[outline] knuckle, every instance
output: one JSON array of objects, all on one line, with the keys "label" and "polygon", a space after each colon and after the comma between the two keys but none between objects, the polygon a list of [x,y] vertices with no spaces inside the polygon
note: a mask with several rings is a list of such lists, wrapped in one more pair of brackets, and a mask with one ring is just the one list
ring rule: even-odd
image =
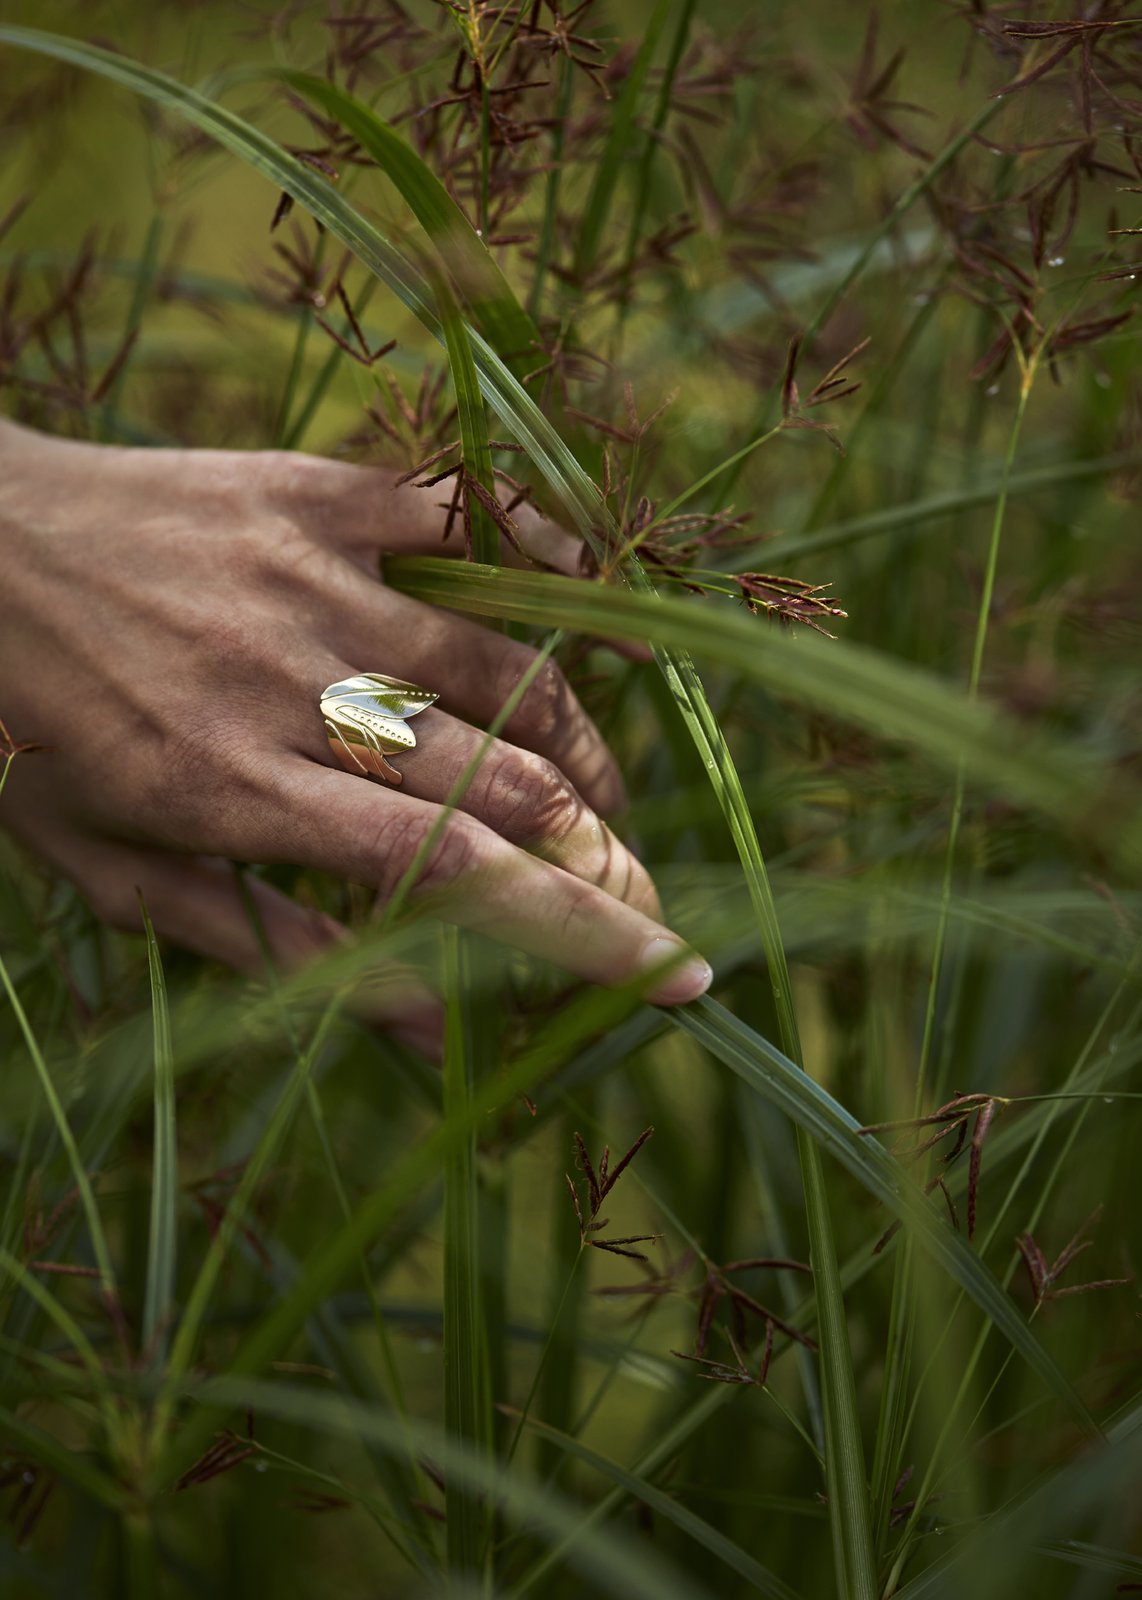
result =
[{"label": "knuckle", "polygon": [[379,829],[375,845],[375,857],[384,863],[383,874],[390,892],[407,870],[418,862],[414,884],[415,893],[429,895],[445,892],[460,880],[470,880],[488,866],[490,834],[479,823],[461,813],[455,813],[441,822],[438,815],[418,811],[412,815],[387,817]]},{"label": "knuckle", "polygon": [[483,795],[479,795],[479,808],[490,824],[506,837],[521,842],[545,839],[556,840],[562,838],[576,822],[582,810],[582,803],[561,771],[550,760],[526,751],[512,751],[488,763]]},{"label": "knuckle", "polygon": [[164,743],[158,774],[147,798],[161,836],[181,847],[233,855],[243,855],[259,831],[259,820],[274,797],[265,759],[251,747],[246,731],[238,722],[206,727],[200,725],[172,736]]},{"label": "knuckle", "polygon": [[99,921],[115,931],[125,933],[137,933],[142,925],[138,902],[129,885],[119,878],[100,878],[86,881],[79,879],[77,885]]},{"label": "knuckle", "polygon": [[[575,708],[574,696],[562,671],[555,662],[548,660],[543,663],[525,692],[512,718],[513,725],[525,735],[540,742],[550,741],[565,727]],[[514,691],[528,667],[514,658],[505,672],[504,698]]]}]

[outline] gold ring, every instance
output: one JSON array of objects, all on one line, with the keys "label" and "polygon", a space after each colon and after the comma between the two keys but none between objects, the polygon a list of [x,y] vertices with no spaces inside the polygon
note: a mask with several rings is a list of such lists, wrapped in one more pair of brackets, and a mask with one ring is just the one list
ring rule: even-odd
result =
[{"label": "gold ring", "polygon": [[386,760],[387,756],[416,747],[417,740],[406,721],[435,702],[440,696],[415,685],[383,674],[367,673],[334,683],[321,692],[320,702],[331,749],[338,761],[351,772],[374,776],[397,785],[402,781],[401,773]]}]

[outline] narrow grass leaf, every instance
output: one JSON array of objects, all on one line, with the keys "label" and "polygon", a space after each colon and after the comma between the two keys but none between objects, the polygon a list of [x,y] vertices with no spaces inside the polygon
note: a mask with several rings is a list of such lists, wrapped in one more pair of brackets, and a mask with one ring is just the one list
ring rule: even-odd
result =
[{"label": "narrow grass leaf", "polygon": [[609,1529],[595,1528],[583,1536],[581,1506],[528,1480],[518,1471],[508,1472],[494,1460],[477,1455],[438,1428],[411,1418],[405,1425],[386,1412],[313,1389],[229,1376],[185,1387],[207,1410],[243,1408],[330,1435],[360,1438],[384,1450],[402,1451],[410,1435],[424,1458],[435,1461],[448,1479],[462,1484],[470,1494],[494,1501],[506,1517],[547,1541],[565,1540],[575,1548],[569,1564],[590,1584],[589,1593],[615,1596],[615,1600],[712,1600],[711,1590],[667,1563],[643,1539],[636,1542]]},{"label": "narrow grass leaf", "polygon": [[[475,1129],[471,1114],[472,1088],[472,992],[467,983],[459,930],[445,928],[444,993],[447,1011],[443,1077],[445,1126],[457,1122],[465,1132],[450,1143],[442,1162],[444,1197],[444,1378],[445,1425],[448,1436],[484,1458],[489,1454],[490,1437],[484,1328],[479,1301],[478,1218]],[[483,1560],[485,1521],[482,1500],[461,1482],[446,1480],[447,1545],[450,1578],[477,1583]]]},{"label": "narrow grass leaf", "polygon": [[402,557],[385,563],[390,582],[405,592],[438,605],[544,626],[561,625],[590,634],[656,642],[726,666],[775,693],[792,696],[863,725],[883,737],[904,741],[940,766],[954,771],[960,759],[972,778],[1013,796],[1057,821],[1081,828],[1125,863],[1142,862],[1142,812],[1132,791],[1113,785],[1113,778],[1090,753],[1024,729],[993,708],[969,700],[924,670],[857,645],[802,636],[795,639],[742,613],[670,596],[657,596],[545,574],[482,568],[436,558]]},{"label": "narrow grass leaf", "polygon": [[156,1364],[164,1360],[167,1340],[166,1324],[173,1306],[177,1257],[178,1164],[173,1050],[168,1003],[161,956],[151,920],[145,906],[141,904],[147,948],[152,1002],[154,1052],[153,1129],[151,1201],[143,1323],[143,1349]]},{"label": "narrow grass leaf", "polygon": [[585,1445],[579,1440],[545,1423],[530,1418],[526,1423],[528,1431],[549,1442],[565,1455],[588,1466],[621,1488],[635,1500],[669,1523],[732,1571],[744,1579],[759,1593],[777,1600],[797,1600],[797,1592],[742,1548],[642,1475],[629,1470]]},{"label": "narrow grass leaf", "polygon": [[611,211],[622,166],[628,160],[634,137],[636,113],[653,57],[670,9],[670,0],[658,0],[643,33],[641,42],[611,115],[606,141],[596,164],[591,187],[580,221],[574,260],[575,275],[581,283],[594,268]]},{"label": "narrow grass leaf", "polygon": [[715,1002],[705,998],[671,1013],[671,1021],[690,1034],[764,1098],[779,1107],[910,1229],[912,1234],[969,1295],[1091,1437],[1101,1439],[1101,1431],[1078,1395],[992,1274],[895,1159],[877,1141],[860,1136],[860,1123],[833,1097],[770,1043]]},{"label": "narrow grass leaf", "polygon": [[12,982],[7,966],[0,956],[0,980],[7,994],[61,1142],[66,1153],[85,1218],[103,1293],[109,1296],[116,1296],[116,1278],[104,1229],[89,1176],[83,1164],[74,1135],[37,1040]]},{"label": "narrow grass leaf", "polygon": [[340,123],[391,179],[429,237],[452,276],[473,322],[515,375],[525,375],[543,361],[538,332],[529,314],[524,310],[488,248],[451,195],[413,148],[386,122],[362,102],[336,86],[311,75],[282,68],[260,74],[285,82]]}]

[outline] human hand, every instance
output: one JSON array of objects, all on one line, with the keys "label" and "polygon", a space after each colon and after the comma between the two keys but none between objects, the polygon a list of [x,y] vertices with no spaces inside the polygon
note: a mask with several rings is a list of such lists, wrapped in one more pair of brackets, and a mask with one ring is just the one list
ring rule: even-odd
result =
[{"label": "human hand", "polygon": [[[682,954],[681,941],[666,929],[649,875],[600,820],[624,803],[617,766],[554,663],[543,663],[450,816],[439,808],[482,744],[482,733],[535,661],[531,648],[387,589],[376,577],[379,553],[440,553],[441,515],[428,496],[396,485],[388,473],[293,454],[121,449],[54,440],[0,422],[0,546],[7,588],[0,651],[0,713],[15,737],[47,748],[14,764],[0,807],[0,820],[78,886],[105,922],[137,930],[139,888],[158,931],[181,945],[251,973],[263,968],[256,934],[229,862],[288,863],[323,870],[390,895],[439,824],[414,888],[451,920],[526,949],[596,983],[621,984]],[[438,690],[441,703],[416,717],[417,750],[399,759],[403,785],[394,790],[339,769],[330,752],[317,701],[325,685],[374,670]],[[345,934],[336,924],[253,878],[248,881],[274,962],[292,969]],[[425,993],[407,991],[390,1004],[393,1026],[424,1046],[438,1029],[437,1007]],[[650,998],[668,1005],[694,998],[709,985],[709,967],[693,956],[659,976]],[[558,565],[579,545],[525,508],[524,538]]]}]

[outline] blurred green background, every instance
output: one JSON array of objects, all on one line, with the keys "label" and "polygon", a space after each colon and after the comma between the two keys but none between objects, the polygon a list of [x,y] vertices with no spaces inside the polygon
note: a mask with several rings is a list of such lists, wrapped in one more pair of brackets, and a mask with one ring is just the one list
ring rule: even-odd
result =
[{"label": "blurred green background", "polygon": [[[558,128],[568,133],[555,252],[538,302],[547,339],[567,334],[590,356],[543,403],[598,481],[606,438],[632,491],[662,504],[714,473],[696,508],[749,514],[752,543],[700,555],[729,584],[747,568],[832,586],[843,638],[966,687],[990,537],[1021,390],[1017,358],[972,376],[1006,326],[1044,341],[1012,463],[980,690],[1019,730],[1055,736],[1076,763],[1133,786],[1139,771],[1138,379],[1130,237],[1107,232],[1138,222],[1131,147],[1141,32],[1122,6],[1086,129],[1079,48],[1022,93],[990,98],[1058,45],[1004,32],[999,12],[951,5],[698,4],[671,8],[639,103],[595,277],[574,282],[575,238],[652,6],[594,4],[575,25],[604,82],[575,69],[570,116],[552,119],[552,89],[525,102],[538,130],[509,158],[524,175],[501,261],[526,300]],[[1137,888],[1115,853],[1111,812],[1058,826],[994,786],[971,784],[945,895],[955,759],[939,762],[798,697],[794,632],[788,697],[723,667],[702,672],[769,862],[808,1068],[863,1124],[909,1117],[928,1018],[930,1109],[954,1093],[1035,1097],[1080,1080],[1086,1098],[1007,1107],[984,1146],[975,1245],[997,1276],[1013,1271],[1015,1236],[1029,1229],[1050,1262],[1089,1218],[1092,1244],[1059,1285],[1114,1278],[1125,1284],[1035,1306],[1021,1266],[1012,1291],[1037,1334],[1100,1421],[1130,1409],[1139,1390],[1137,1102],[1133,1100],[1138,1035]],[[599,1002],[528,961],[490,952],[476,993],[496,1066],[536,1044],[547,1075],[478,1131],[481,1310],[491,1401],[533,1415],[634,1473],[729,1544],[720,1554],[627,1488],[607,1511],[652,1593],[836,1593],[815,1359],[782,1338],[764,1389],[691,1364],[707,1287],[731,1261],[809,1255],[793,1130],[687,1034],[643,1007],[610,1026]],[[31,199],[0,244],[0,271],[21,269],[4,316],[13,323],[48,301],[88,238],[95,258],[81,307],[91,369],[103,372],[136,315],[140,332],[111,412],[53,402],[42,347],[0,368],[4,410],[40,426],[143,445],[296,447],[404,469],[448,435],[442,407],[401,447],[367,420],[442,364],[439,350],[383,287],[361,315],[370,344],[398,340],[382,368],[342,359],[280,273],[280,246],[338,256],[296,209],[272,234],[274,186],[119,89],[0,45],[0,209]],[[39,1432],[6,1441],[1,1571],[9,1594],[423,1595],[441,1589],[449,1539],[432,1461],[413,1485],[358,1436],[352,1405],[443,1420],[444,1166],[432,1165],[260,1379],[350,1401],[345,1422],[288,1421],[262,1398],[202,1482],[156,1488],[142,1442],[112,1460],[125,1505],[102,1505],[50,1450],[106,1465],[106,1423],[42,1310],[10,1274],[4,1292],[4,1404]],[[854,1180],[827,1166],[883,1592],[948,1593],[1108,1596],[1142,1564],[1139,1500],[1128,1474],[1076,1480],[1028,1526],[973,1545],[1016,1496],[1086,1458],[1073,1422],[940,1269],[898,1239],[878,1252],[889,1217]],[[92,1171],[121,1278],[128,1349],[84,1279],[51,1282],[105,1365],[123,1440],[150,1403],[135,1337],[144,1292],[151,1165],[152,1014],[144,943],[100,930],[80,899],[2,846],[0,942]],[[440,1118],[438,1072],[364,1026],[341,1018],[316,1055],[315,1091],[267,1167],[209,1300],[195,1368],[224,1376],[245,1331],[320,1260],[324,1243]],[[443,6],[86,5],[5,3],[0,21],[85,36],[199,86],[289,146],[313,146],[314,131],[279,91],[238,71],[265,62],[322,70],[331,36],[364,12],[400,35],[375,51],[353,87],[436,162],[459,110],[444,108],[438,146],[408,109],[448,95],[462,36]],[[659,882],[673,922],[715,960],[717,998],[748,1027],[777,1039],[773,999],[746,887],[714,793],[655,667],[570,643],[564,663],[623,764],[633,801],[625,827]],[[178,1083],[180,1305],[314,1022],[317,998],[287,990],[288,1024],[264,990],[165,950]],[[6,1248],[24,1261],[36,1216],[64,1207],[50,1247],[71,1262],[88,1249],[19,1027],[0,1013],[0,1143]],[[492,1516],[493,1580],[451,1576],[453,1593],[617,1593],[629,1576],[584,1520],[587,1566],[544,1563],[541,1519]],[[713,470],[780,417],[786,356],[870,243],[873,253],[798,359],[800,398],[861,340],[858,392],[813,412],[841,441],[790,428],[750,456],[733,484]],[[581,1247],[563,1175],[575,1171],[571,1133],[617,1152],[654,1125],[609,1209],[612,1235],[657,1234],[645,1266]],[[615,1485],[557,1439],[526,1434],[510,1470],[556,1488],[581,1520]],[[361,965],[387,951],[362,891],[275,869],[274,877],[361,930]],[[410,213],[377,171],[348,167],[340,188],[397,242],[417,241]],[[756,1269],[748,1292],[810,1336],[817,1326],[807,1279]],[[643,417],[676,396],[643,443],[620,444],[574,412],[624,425],[626,382]],[[644,168],[645,133],[672,38],[683,38],[671,108]],[[634,216],[649,246],[625,308],[612,280]],[[705,1354],[734,1375],[742,1337],[721,1300]],[[932,161],[988,103],[995,119],[934,179]],[[418,923],[407,936],[429,973],[439,966],[434,931]],[[1059,172],[1046,232],[1066,241],[1039,251],[1035,221]],[[948,1172],[964,1227],[967,1154]],[[889,209],[917,182],[916,200],[889,230]],[[344,277],[355,303],[367,280],[355,264]],[[495,1413],[502,1460],[515,1422]],[[983,1552],[943,1572],[948,1548]],[[1105,319],[1098,337],[1056,335]],[[580,1032],[561,1043],[562,1007]]]}]

